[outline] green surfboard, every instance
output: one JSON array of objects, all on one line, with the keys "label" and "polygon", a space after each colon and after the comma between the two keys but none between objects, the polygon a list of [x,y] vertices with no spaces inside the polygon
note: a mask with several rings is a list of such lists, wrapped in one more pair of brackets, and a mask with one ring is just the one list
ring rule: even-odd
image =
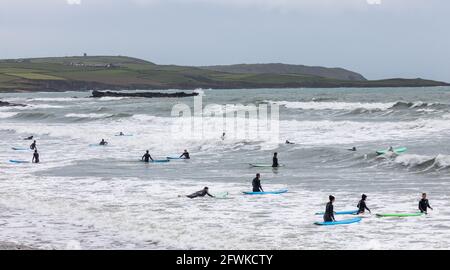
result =
[{"label": "green surfboard", "polygon": [[377,217],[408,217],[421,216],[425,214],[423,213],[418,212],[416,213],[392,213],[380,214],[376,214]]},{"label": "green surfboard", "polygon": [[[398,153],[402,153],[407,151],[407,148],[405,147],[401,147],[399,148],[394,148],[394,152],[398,154]],[[385,154],[389,152],[389,149],[385,149],[387,150],[379,150],[375,152],[380,155]]]}]

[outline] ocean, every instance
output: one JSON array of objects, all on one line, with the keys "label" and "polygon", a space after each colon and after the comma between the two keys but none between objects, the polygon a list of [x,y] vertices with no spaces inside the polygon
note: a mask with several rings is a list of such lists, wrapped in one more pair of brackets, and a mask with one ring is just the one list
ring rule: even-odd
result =
[{"label": "ocean", "polygon": [[[208,108],[220,113],[227,104],[279,105],[278,133],[268,133],[264,138],[243,138],[236,136],[233,130],[223,127],[223,119],[205,111],[202,119],[209,125],[200,137],[189,136],[185,131],[173,128],[185,120],[171,116],[173,106],[182,102],[192,108],[193,98],[172,99],[108,98],[92,99],[89,92],[36,93],[0,93],[0,100],[28,105],[24,107],[0,107],[0,240],[45,249],[315,249],[450,249],[450,87],[431,88],[319,89],[269,89],[201,90],[204,105],[217,104]],[[315,212],[324,211],[329,194],[336,196],[335,211],[355,209],[362,193],[368,195],[367,204],[374,215],[366,215],[360,223],[336,226],[317,226],[312,223],[323,220]],[[417,212],[422,191],[427,193],[433,210],[427,216],[403,218],[377,218],[374,213]],[[251,190],[251,181],[259,171],[264,190],[289,189],[287,194],[247,197],[242,192]],[[13,151],[12,147],[26,148],[32,143],[22,139],[32,135],[36,137],[41,164],[12,164],[10,159],[31,161],[32,151]],[[191,160],[173,160],[167,163],[146,164],[139,161],[147,149],[154,158],[180,155],[185,148],[191,153]],[[182,196],[199,190],[208,185],[212,194],[229,192],[227,199],[200,198],[190,199]],[[271,163],[273,152],[278,152],[280,162],[286,166],[277,169],[249,167],[249,163]],[[375,152],[390,146],[409,148],[400,155],[377,156]],[[105,147],[89,147],[102,139],[110,143]],[[132,136],[115,136],[121,131]],[[284,144],[285,139],[296,143],[291,145]],[[356,152],[347,151],[352,147],[358,147]],[[224,140],[220,138],[224,130],[227,134]],[[351,218],[337,215],[336,219]]]}]

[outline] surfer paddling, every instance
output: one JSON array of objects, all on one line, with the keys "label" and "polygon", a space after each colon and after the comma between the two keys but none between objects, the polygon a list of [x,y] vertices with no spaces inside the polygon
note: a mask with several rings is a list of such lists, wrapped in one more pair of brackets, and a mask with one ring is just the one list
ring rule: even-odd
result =
[{"label": "surfer paddling", "polygon": [[214,196],[209,193],[209,189],[208,187],[204,187],[203,189],[192,194],[185,196],[192,199],[198,197],[203,197],[207,195],[211,197],[216,197]]},{"label": "surfer paddling", "polygon": [[105,146],[109,143],[103,139],[102,139],[100,143],[98,144],[100,145]]}]

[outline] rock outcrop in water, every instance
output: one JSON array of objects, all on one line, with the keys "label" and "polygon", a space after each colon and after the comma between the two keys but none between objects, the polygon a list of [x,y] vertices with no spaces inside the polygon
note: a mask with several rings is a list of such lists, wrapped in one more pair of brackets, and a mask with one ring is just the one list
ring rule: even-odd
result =
[{"label": "rock outcrop in water", "polygon": [[21,104],[17,104],[1,101],[0,102],[0,107],[16,106],[25,107],[26,105]]},{"label": "rock outcrop in water", "polygon": [[175,98],[190,97],[199,95],[200,94],[195,92],[193,93],[180,92],[172,93],[150,92],[129,93],[123,92],[115,92],[107,91],[103,92],[95,90],[92,93],[92,97],[96,98],[105,97],[133,97],[154,98],[158,98],[162,97]]}]

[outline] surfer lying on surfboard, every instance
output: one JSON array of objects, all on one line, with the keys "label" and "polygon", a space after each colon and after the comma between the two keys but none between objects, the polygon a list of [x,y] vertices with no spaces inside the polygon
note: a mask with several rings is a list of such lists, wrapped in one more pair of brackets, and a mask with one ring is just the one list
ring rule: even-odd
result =
[{"label": "surfer lying on surfboard", "polygon": [[260,173],[257,173],[255,178],[252,180],[253,192],[264,192],[264,191],[261,185],[260,177]]},{"label": "surfer lying on surfboard", "polygon": [[203,187],[205,188],[192,194],[185,196],[192,199],[198,197],[203,197],[207,195],[211,197],[216,197],[214,196],[209,193],[209,188],[207,187]]}]

